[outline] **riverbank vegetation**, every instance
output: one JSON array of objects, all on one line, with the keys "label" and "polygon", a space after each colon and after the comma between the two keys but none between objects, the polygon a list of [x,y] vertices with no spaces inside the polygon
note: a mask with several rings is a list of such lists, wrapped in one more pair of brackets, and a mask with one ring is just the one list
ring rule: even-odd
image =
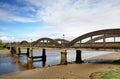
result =
[{"label": "riverbank vegetation", "polygon": [[0,50],[1,50],[5,48],[5,44],[1,39],[0,41]]},{"label": "riverbank vegetation", "polygon": [[110,70],[112,71],[101,72],[97,72],[93,73],[90,75],[90,79],[120,79],[120,70]]},{"label": "riverbank vegetation", "polygon": [[[91,78],[89,79],[120,79],[120,68],[117,69],[108,71],[100,72],[96,72],[92,73],[89,77]],[[110,63],[111,64],[118,64],[119,66],[120,62],[120,59],[116,60]]]}]

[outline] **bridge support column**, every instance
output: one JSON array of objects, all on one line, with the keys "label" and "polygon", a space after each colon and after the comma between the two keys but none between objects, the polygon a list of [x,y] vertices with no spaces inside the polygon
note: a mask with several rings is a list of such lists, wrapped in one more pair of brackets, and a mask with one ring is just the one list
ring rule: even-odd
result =
[{"label": "bridge support column", "polygon": [[93,37],[91,35],[90,39],[91,37],[91,48],[93,48],[92,43],[92,41]]},{"label": "bridge support column", "polygon": [[33,48],[28,48],[27,50],[28,60],[32,60],[33,58],[32,59],[33,55]]},{"label": "bridge support column", "polygon": [[13,54],[13,47],[10,47],[10,52],[12,56]]},{"label": "bridge support column", "polygon": [[81,52],[81,50],[76,50],[76,63],[82,63]]},{"label": "bridge support column", "polygon": [[16,47],[16,55],[20,55],[21,53],[20,47]]},{"label": "bridge support column", "polygon": [[27,48],[27,54],[26,54],[28,58],[29,56],[29,54],[30,50],[29,52],[30,48]]},{"label": "bridge support column", "polygon": [[61,63],[62,65],[66,65],[67,63],[67,54],[66,50],[65,50],[61,52]]},{"label": "bridge support column", "polygon": [[12,47],[8,48],[10,49],[10,53],[12,53]]},{"label": "bridge support column", "polygon": [[27,59],[27,65],[28,69],[32,69],[33,67],[33,62],[30,58],[28,61]]},{"label": "bridge support column", "polygon": [[20,56],[21,53],[21,48],[19,46],[18,50]]},{"label": "bridge support column", "polygon": [[116,42],[116,38],[114,36],[114,42]]},{"label": "bridge support column", "polygon": [[46,61],[46,49],[42,49],[42,61]]},{"label": "bridge support column", "polygon": [[46,61],[46,49],[42,49],[42,66],[45,67]]},{"label": "bridge support column", "polygon": [[11,47],[11,51],[10,51],[12,55],[16,54],[16,50],[15,47]]},{"label": "bridge support column", "polygon": [[105,42],[106,44],[106,40],[105,37],[106,39],[106,34],[104,34],[103,39],[104,46],[103,47],[105,50],[106,45]]},{"label": "bridge support column", "polygon": [[29,52],[30,48],[27,48],[27,55],[26,53],[27,57],[29,57]]}]

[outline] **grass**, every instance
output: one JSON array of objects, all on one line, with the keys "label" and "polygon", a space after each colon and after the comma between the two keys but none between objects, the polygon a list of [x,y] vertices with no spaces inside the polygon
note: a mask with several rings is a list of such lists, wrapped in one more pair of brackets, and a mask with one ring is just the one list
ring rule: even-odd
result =
[{"label": "grass", "polygon": [[93,73],[90,75],[90,79],[120,79],[120,71],[118,70],[110,70],[112,71],[101,72],[97,72]]},{"label": "grass", "polygon": [[0,50],[2,50],[6,48],[1,48],[0,46]]},{"label": "grass", "polygon": [[120,71],[108,71],[109,72],[105,72],[104,76],[103,74],[103,79],[120,79]]},{"label": "grass", "polygon": [[91,79],[103,79],[103,77],[104,73],[102,72],[96,72],[92,73],[89,77]]}]

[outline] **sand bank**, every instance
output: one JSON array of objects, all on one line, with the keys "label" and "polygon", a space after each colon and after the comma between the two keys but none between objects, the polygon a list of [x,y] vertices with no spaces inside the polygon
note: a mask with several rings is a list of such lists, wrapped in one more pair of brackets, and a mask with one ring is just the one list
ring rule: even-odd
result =
[{"label": "sand bank", "polygon": [[10,50],[6,49],[2,50],[0,50],[0,55],[9,55],[10,54]]},{"label": "sand bank", "polygon": [[114,69],[118,69],[119,67],[119,65],[115,65],[101,64],[80,64],[74,65],[76,64],[70,64],[72,65],[56,66],[50,67],[38,69],[36,69],[25,71],[19,72],[12,74],[1,76],[0,79],[89,79],[89,75],[94,72],[103,71]]}]

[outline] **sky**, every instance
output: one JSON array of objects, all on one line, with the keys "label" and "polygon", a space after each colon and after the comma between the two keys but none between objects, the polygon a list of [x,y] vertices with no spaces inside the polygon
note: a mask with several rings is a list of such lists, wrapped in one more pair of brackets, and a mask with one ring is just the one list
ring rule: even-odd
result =
[{"label": "sky", "polygon": [[6,42],[11,42],[16,41],[16,42],[24,40],[30,41],[34,41],[39,39],[40,38],[46,37],[54,39],[59,38],[63,38],[63,34],[64,34],[64,38],[68,40],[72,40],[79,36],[83,35],[83,34],[98,30],[106,29],[119,28],[120,28],[120,0],[0,0],[0,39]]}]

